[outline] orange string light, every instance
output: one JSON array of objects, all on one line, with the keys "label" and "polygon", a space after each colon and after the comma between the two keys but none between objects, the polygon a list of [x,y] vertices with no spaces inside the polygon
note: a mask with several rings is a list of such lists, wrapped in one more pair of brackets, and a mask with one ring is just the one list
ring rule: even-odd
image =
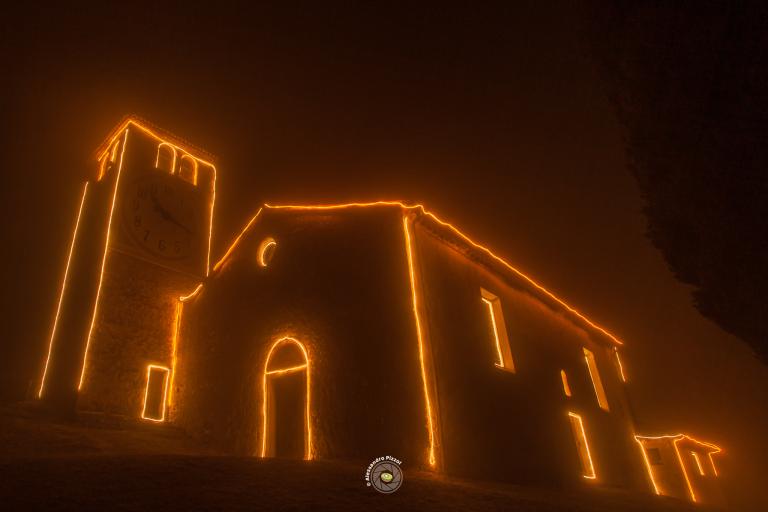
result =
[{"label": "orange string light", "polygon": [[[165,421],[166,407],[166,399],[168,392],[169,380],[169,375],[170,371],[167,367],[154,364],[149,364],[147,368],[147,384],[145,390],[144,401],[140,418],[159,423]],[[148,399],[149,391],[150,376],[153,369],[165,372],[164,383],[164,387],[163,396],[161,402],[161,418],[153,418],[146,416],[146,408]]]},{"label": "orange string light", "polygon": [[38,393],[38,398],[42,397],[53,345],[55,335],[68,278],[70,265],[74,249],[81,218],[89,184],[87,181],[83,188],[82,194],[72,238],[67,258],[67,261],[58,302],[51,333],[47,355]]},{"label": "orange string light", "polygon": [[88,354],[98,309],[99,300],[101,291],[109,246],[111,231],[111,225],[118,191],[126,145],[128,137],[128,129],[126,128],[124,132],[122,145],[113,194],[107,228],[106,238],[102,260],[96,296],[93,312],[86,343],[78,386],[78,391],[82,388],[84,381],[86,371]]},{"label": "orange string light", "polygon": [[177,367],[177,356],[178,340],[181,318],[183,310],[183,301],[179,300],[176,304],[175,310],[174,323],[172,334],[171,359],[171,370],[167,404],[169,407],[172,405],[175,375]]},{"label": "orange string light", "polygon": [[244,235],[250,228],[258,218],[262,212],[263,208],[260,208],[254,216],[250,220],[245,227],[234,240],[225,253],[213,267],[213,272],[218,271],[227,259],[238,244],[241,239]]},{"label": "orange string light", "polygon": [[652,436],[644,436],[636,435],[634,436],[641,448],[648,472],[656,494],[660,494],[659,489],[654,477],[652,469],[646,455],[642,440],[660,440],[664,439],[671,440],[687,486],[690,495],[693,502],[697,501],[696,495],[692,485],[685,465],[678,446],[678,443],[684,440],[692,442],[706,449],[707,454],[712,464],[716,477],[717,473],[714,464],[713,455],[722,452],[722,449],[716,445],[698,440],[685,434],[676,434],[672,435]]},{"label": "orange string light", "polygon": [[208,246],[206,260],[206,277],[210,273],[210,255],[212,236],[213,217],[215,204],[217,171],[215,166],[212,162],[202,158],[167,140],[145,125],[139,120],[132,117],[128,117],[112,132],[116,134],[106,143],[107,148],[96,158],[99,160],[109,151],[109,147],[123,130],[127,130],[130,127],[134,127],[149,136],[160,142],[161,145],[167,145],[173,148],[175,152],[180,152],[194,159],[196,163],[195,169],[195,184],[197,184],[197,170],[198,164],[202,164],[211,168],[213,173],[211,197],[209,213]]},{"label": "orange string light", "polygon": [[[306,388],[305,408],[306,421],[305,444],[305,460],[311,460],[314,458],[312,438],[311,417],[311,407],[310,360],[307,350],[303,344],[294,338],[287,336],[276,340],[268,350],[264,365],[264,369],[262,377],[262,435],[261,458],[266,457],[267,451],[268,419],[268,377],[283,374],[290,372],[306,370]],[[305,364],[276,370],[269,370],[269,366],[270,360],[275,349],[279,346],[286,343],[291,343],[296,345],[301,351],[304,357]]]},{"label": "orange string light", "polygon": [[[595,324],[532,279],[496,255],[489,249],[475,242],[451,224],[443,221],[420,205],[408,205],[400,201],[375,201],[371,202],[356,202],[340,204],[318,205],[276,205],[266,204],[259,209],[232,243],[222,257],[213,267],[213,271],[218,271],[229,257],[242,238],[262,213],[264,208],[275,209],[326,210],[356,207],[389,206],[397,206],[406,211],[416,211],[431,218],[440,225],[446,227],[471,246],[483,252],[513,272],[571,313],[595,329],[602,333],[617,344],[622,345],[621,341],[603,328]],[[412,258],[411,239],[406,216],[404,218],[404,229],[406,236],[406,250],[408,258],[417,335],[419,342],[419,350],[426,405],[430,445],[428,453],[428,460],[431,466],[436,464],[436,438],[431,401],[429,395],[424,357],[423,338],[417,304],[415,278]]]},{"label": "orange string light", "polygon": [[[264,204],[263,208],[278,209],[323,210],[340,209],[354,207],[396,206],[408,211],[416,211],[430,218],[440,225],[447,228],[469,245],[481,251],[520,277],[575,316],[619,345],[624,343],[605,329],[594,323],[523,272],[511,265],[488,248],[475,242],[453,225],[440,219],[434,213],[428,212],[422,204],[409,205],[401,201],[394,200],[392,201],[383,200],[368,202],[355,202],[340,204],[318,205],[278,205]],[[254,216],[224,256],[214,268],[214,272],[232,251],[244,232],[248,229],[255,219]],[[261,213],[261,208],[255,217]]]},{"label": "orange string light", "polygon": [[614,352],[618,367],[621,380],[626,383],[627,381],[624,371],[621,359],[619,353],[618,349],[614,346]]},{"label": "orange string light", "polygon": [[586,468],[585,474],[582,475],[585,479],[596,480],[596,474],[593,462],[589,448],[589,444],[587,438],[582,419],[580,415],[572,412],[568,412],[568,415],[575,420],[578,426],[579,437],[584,447],[587,456],[586,460],[587,464],[585,464]]},{"label": "orange string light", "polygon": [[504,363],[497,325],[494,310],[493,303],[489,300],[484,297],[481,297],[481,300],[486,304],[488,308],[494,335],[495,344],[497,355],[497,359],[496,366],[503,368],[504,367]]},{"label": "orange string light", "polygon": [[412,241],[408,223],[408,218],[404,214],[403,221],[407,259],[409,271],[413,309],[418,341],[420,368],[425,399],[429,441],[428,460],[430,466],[436,466],[437,461],[436,456],[436,440],[434,414],[432,409],[427,376],[424,349],[424,344],[417,296]]},{"label": "orange string light", "polygon": [[212,194],[209,209],[208,245],[206,259],[205,274],[209,276],[210,268],[210,256],[215,198],[216,170],[215,165],[211,162],[191,154],[177,145],[166,140],[134,118],[128,118],[115,130],[115,134],[107,144],[107,148],[98,157],[99,161],[116,148],[114,144],[120,133],[124,133],[114,191],[107,228],[106,242],[92,318],[88,334],[78,386],[78,391],[83,386],[87,365],[87,359],[98,309],[110,238],[112,221],[127,140],[129,128],[133,127],[159,141],[161,146],[168,146],[174,151],[174,164],[177,152],[181,152],[186,156],[193,159],[195,163],[195,185],[197,181],[197,162],[201,163],[210,167],[213,173],[212,188]]}]

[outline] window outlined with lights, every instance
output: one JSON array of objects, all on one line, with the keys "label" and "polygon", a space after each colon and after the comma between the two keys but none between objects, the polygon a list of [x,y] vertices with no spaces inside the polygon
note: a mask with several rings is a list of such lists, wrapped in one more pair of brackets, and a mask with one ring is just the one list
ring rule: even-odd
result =
[{"label": "window outlined with lights", "polygon": [[657,447],[651,447],[647,448],[644,448],[647,459],[650,465],[663,465],[662,455],[660,449]]},{"label": "window outlined with lights", "polygon": [[586,348],[583,348],[586,363],[590,377],[592,381],[598,403],[601,409],[608,411],[610,410],[607,398],[597,365],[596,359],[593,353]]},{"label": "window outlined with lights", "polygon": [[573,412],[568,412],[569,422],[578,454],[582,470],[582,475],[585,479],[596,480],[596,474],[583,421],[581,416]]},{"label": "window outlined with lights", "polygon": [[516,371],[510,345],[508,334],[501,304],[499,297],[481,287],[481,299],[487,311],[488,319],[495,349],[495,366],[510,372],[515,373]]},{"label": "window outlined with lights", "polygon": [[155,168],[166,172],[170,174],[174,173],[176,165],[177,153],[175,148],[170,143],[163,142],[158,145],[156,155]]},{"label": "window outlined with lights", "polygon": [[560,372],[561,379],[564,395],[567,397],[572,397],[572,393],[570,387],[567,375],[565,371],[566,370],[561,369]]},{"label": "window outlined with lights", "polygon": [[178,171],[178,176],[183,180],[195,186],[197,185],[198,173],[197,162],[194,158],[187,154],[181,155]]},{"label": "window outlined with lights", "polygon": [[166,402],[170,373],[170,369],[163,366],[152,364],[147,365],[147,375],[143,406],[140,418],[156,422],[164,422],[166,414]]}]

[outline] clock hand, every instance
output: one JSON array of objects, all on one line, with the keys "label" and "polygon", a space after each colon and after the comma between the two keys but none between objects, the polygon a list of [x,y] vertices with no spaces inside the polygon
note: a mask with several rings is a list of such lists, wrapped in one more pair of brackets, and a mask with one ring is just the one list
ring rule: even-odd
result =
[{"label": "clock hand", "polygon": [[161,204],[154,193],[150,194],[152,200],[155,211],[158,212],[163,219],[172,223],[181,228],[189,234],[191,235],[192,231],[173,217]]},{"label": "clock hand", "polygon": [[169,215],[170,216],[166,219],[181,228],[189,234],[191,235],[192,231],[184,225],[179,222],[173,217]]}]

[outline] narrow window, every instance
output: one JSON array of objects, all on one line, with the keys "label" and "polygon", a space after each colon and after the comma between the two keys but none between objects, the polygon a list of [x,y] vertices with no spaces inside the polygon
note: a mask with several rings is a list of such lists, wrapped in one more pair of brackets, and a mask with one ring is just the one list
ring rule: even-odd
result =
[{"label": "narrow window", "polygon": [[691,451],[691,454],[697,468],[700,475],[705,475],[705,473],[704,468],[698,455],[696,452]]},{"label": "narrow window", "polygon": [[585,347],[583,350],[591,379],[594,387],[599,406],[608,412],[609,408],[607,399],[598,370],[594,354]]},{"label": "narrow window", "polygon": [[484,289],[481,288],[481,299],[487,307],[496,351],[496,366],[515,373],[515,368],[512,356],[507,332],[500,301],[498,297]]},{"label": "narrow window", "polygon": [[169,368],[150,364],[147,369],[147,382],[145,392],[143,409],[141,416],[144,419],[159,422],[165,421],[165,409],[168,386]]},{"label": "narrow window", "polygon": [[171,174],[174,172],[176,161],[176,151],[174,147],[166,143],[162,143],[158,146],[155,165],[157,169],[165,171]]},{"label": "narrow window", "polygon": [[589,479],[595,479],[596,475],[592,461],[587,439],[581,416],[570,411],[568,414],[572,431],[579,456],[583,473],[583,477]]},{"label": "narrow window", "polygon": [[188,182],[193,185],[197,185],[197,163],[194,158],[186,154],[181,157],[178,174],[180,178]]},{"label": "narrow window", "polygon": [[647,448],[646,453],[648,460],[651,465],[662,465],[662,460],[661,453],[659,448]]},{"label": "narrow window", "polygon": [[561,377],[563,388],[564,394],[568,397],[572,396],[567,377],[565,370],[561,370],[560,375],[561,373]]}]

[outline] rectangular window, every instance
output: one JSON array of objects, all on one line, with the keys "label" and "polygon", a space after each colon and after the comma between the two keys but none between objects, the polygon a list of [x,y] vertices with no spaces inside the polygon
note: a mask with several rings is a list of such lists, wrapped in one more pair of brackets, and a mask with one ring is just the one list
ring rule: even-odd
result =
[{"label": "rectangular window", "polygon": [[561,377],[563,388],[564,393],[567,397],[571,397],[572,395],[568,381],[566,373],[563,369],[560,373]]},{"label": "rectangular window", "polygon": [[651,465],[662,465],[662,460],[661,453],[659,448],[647,448],[646,453],[648,460]]},{"label": "rectangular window", "polygon": [[583,477],[589,479],[595,479],[596,476],[590,453],[585,431],[581,416],[570,411],[568,414],[572,431],[579,456],[583,473]]},{"label": "rectangular window", "polygon": [[496,362],[496,366],[505,369],[514,373],[515,368],[512,356],[507,332],[500,301],[498,297],[484,289],[481,288],[481,299],[487,307],[493,338],[495,344]]},{"label": "rectangular window", "polygon": [[583,348],[588,369],[598,401],[599,406],[603,409],[607,411],[610,409],[597,366],[596,360],[593,353],[587,349]]},{"label": "rectangular window", "polygon": [[169,369],[165,367],[149,364],[147,370],[147,382],[145,392],[143,408],[141,418],[158,422],[163,422],[165,418],[166,400],[168,385]]}]

